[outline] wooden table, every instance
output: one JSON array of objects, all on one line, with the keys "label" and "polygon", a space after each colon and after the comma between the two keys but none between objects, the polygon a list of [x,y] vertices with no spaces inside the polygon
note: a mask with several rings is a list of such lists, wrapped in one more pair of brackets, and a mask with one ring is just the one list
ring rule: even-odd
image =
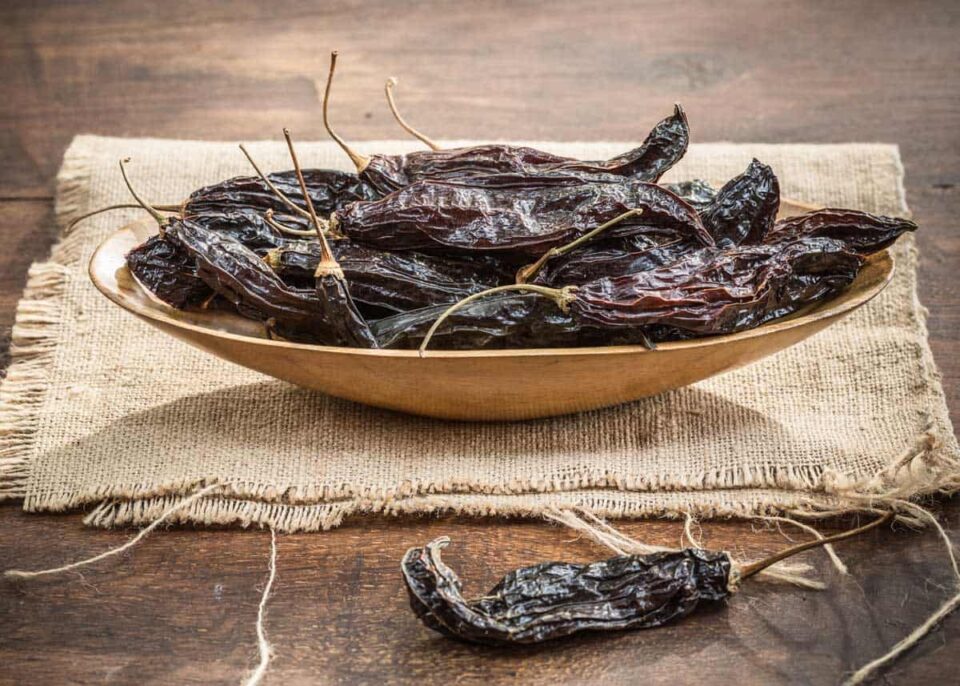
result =
[{"label": "wooden table", "polygon": [[[68,2],[24,0],[3,3],[0,199],[0,327],[6,340],[29,262],[43,258],[54,236],[53,182],[64,149],[75,133],[236,140],[276,138],[285,124],[301,139],[322,138],[316,77],[324,75],[329,49],[340,48],[343,59],[336,118],[350,139],[397,137],[380,92],[387,74],[404,76],[399,95],[408,118],[435,137],[636,140],[678,100],[688,110],[696,141],[820,142],[887,141],[902,145],[909,202],[921,227],[921,296],[930,310],[930,338],[956,423],[960,418],[960,260],[958,151],[960,127],[960,9],[955,2],[676,1],[643,3],[427,2],[402,7],[382,0],[309,2]],[[277,585],[269,604],[268,633],[277,650],[268,683],[583,683],[828,683],[889,647],[936,606],[950,585],[943,549],[931,534],[877,532],[842,547],[854,576],[840,579],[816,556],[832,587],[821,594],[757,584],[728,605],[662,630],[582,638],[533,650],[493,651],[449,642],[420,627],[408,610],[396,564],[406,548],[445,532],[456,541],[448,556],[476,592],[515,566],[555,558],[591,560],[603,551],[540,522],[427,519],[353,521],[327,534],[281,536]],[[266,570],[269,536],[261,531],[173,530],[155,535],[128,555],[75,576],[17,586],[0,582],[0,683],[235,683],[256,661],[254,618]],[[44,567],[98,552],[126,540],[130,532],[86,530],[77,516],[27,516],[10,506],[0,508],[0,566]],[[960,668],[960,617],[954,617],[885,675],[894,684],[949,680]],[[784,545],[779,535],[752,531],[747,524],[708,524],[704,530],[712,547],[740,545],[755,553]],[[676,523],[626,523],[623,529],[649,542],[677,543]],[[945,519],[956,529],[960,507],[947,505]]]}]

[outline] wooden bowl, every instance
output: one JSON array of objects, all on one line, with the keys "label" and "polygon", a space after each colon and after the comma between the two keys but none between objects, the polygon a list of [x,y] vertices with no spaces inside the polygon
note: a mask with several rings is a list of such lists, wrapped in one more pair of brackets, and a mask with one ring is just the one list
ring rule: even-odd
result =
[{"label": "wooden bowl", "polygon": [[158,301],[138,285],[125,265],[125,253],[157,231],[154,223],[142,222],[123,227],[107,239],[94,253],[88,269],[94,284],[107,298],[156,328],[219,357],[285,381],[358,402],[419,415],[458,420],[518,420],[559,415],[623,403],[684,386],[745,365],[789,347],[829,326],[875,297],[891,280],[894,264],[886,250],[872,257],[852,285],[838,296],[794,316],[739,333],[690,341],[663,343],[653,352],[637,346],[479,351],[429,351],[422,359],[416,351],[357,349],[300,344],[266,339],[261,324],[223,312],[180,312]]}]

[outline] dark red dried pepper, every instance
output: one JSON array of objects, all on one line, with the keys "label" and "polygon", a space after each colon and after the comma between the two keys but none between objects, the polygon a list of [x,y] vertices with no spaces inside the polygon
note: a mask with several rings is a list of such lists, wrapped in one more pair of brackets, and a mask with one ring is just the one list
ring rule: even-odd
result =
[{"label": "dark red dried pepper", "polygon": [[[733,333],[755,327],[774,318],[781,317],[838,292],[852,282],[863,263],[863,257],[846,250],[843,242],[825,238],[804,238],[782,245],[740,246],[726,251],[718,248],[701,248],[668,266],[617,277],[607,277],[581,285],[558,288],[524,284],[502,287],[466,298],[456,308],[508,290],[528,290],[546,296],[572,321],[569,325],[587,329],[645,331],[652,340],[660,340],[676,331],[699,336]],[[410,329],[405,334],[406,340],[422,335],[421,350],[426,348],[433,334],[449,316],[449,310],[424,333]],[[456,344],[449,336],[445,342]]]},{"label": "dark red dried pepper", "polygon": [[441,560],[440,551],[450,543],[448,537],[439,538],[422,548],[411,548],[404,556],[400,566],[413,612],[425,626],[450,638],[493,646],[537,644],[584,632],[655,628],[690,615],[703,603],[721,602],[738,590],[741,583],[779,561],[811,549],[848,539],[893,521],[892,512],[854,529],[790,547],[762,560],[744,565],[735,563],[727,553],[693,549],[660,552],[644,555],[622,555],[589,564],[550,562],[514,570],[481,597],[471,600],[464,597],[460,578]]},{"label": "dark red dried pepper", "polygon": [[587,182],[571,177],[538,178],[533,177],[502,176],[454,181],[421,181],[377,201],[352,204],[331,216],[330,227],[357,242],[389,250],[421,250],[454,254],[489,253],[537,256],[631,210],[642,209],[642,214],[623,221],[606,234],[611,237],[685,232],[696,236],[702,245],[712,245],[712,239],[692,207],[662,187],[639,181]]},{"label": "dark red dried pepper", "polygon": [[699,210],[701,219],[718,246],[723,247],[760,242],[772,230],[780,206],[780,192],[778,180],[770,167],[754,159],[744,173],[736,177],[723,186],[709,204]]},{"label": "dark red dried pepper", "polygon": [[[358,302],[394,312],[404,312],[443,303],[453,303],[471,294],[512,281],[512,269],[492,259],[443,257],[410,252],[390,252],[362,246],[347,239],[330,241],[330,247],[346,277],[351,295]],[[266,261],[286,282],[301,285],[311,281],[320,259],[321,249],[318,242],[292,241],[264,255]]]},{"label": "dark red dried pepper", "polygon": [[606,161],[584,161],[566,158],[527,147],[493,144],[447,150],[418,151],[404,155],[379,155],[363,156],[352,150],[329,126],[328,108],[337,55],[335,51],[331,56],[330,69],[323,104],[324,123],[328,132],[354,162],[359,176],[383,196],[423,180],[448,180],[495,174],[511,174],[527,176],[558,173],[578,176],[589,181],[592,177],[613,175],[654,182],[684,155],[689,141],[689,130],[685,114],[678,104],[673,115],[657,124],[640,147]]},{"label": "dark red dried pepper", "polygon": [[903,233],[915,231],[918,227],[914,222],[901,218],[878,215],[852,210],[827,208],[787,218],[777,222],[763,241],[772,244],[807,237],[822,237],[842,241],[848,250],[863,255],[868,255],[888,247]]}]

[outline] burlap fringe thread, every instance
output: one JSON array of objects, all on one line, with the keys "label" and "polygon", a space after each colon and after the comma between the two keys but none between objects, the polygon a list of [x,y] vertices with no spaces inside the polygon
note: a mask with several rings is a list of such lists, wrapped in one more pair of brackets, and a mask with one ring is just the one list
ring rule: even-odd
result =
[{"label": "burlap fringe thread", "polygon": [[[0,478],[0,501],[25,498],[29,473],[28,456],[38,427],[40,406],[45,396],[57,343],[57,332],[63,310],[62,298],[71,273],[70,266],[79,260],[84,241],[82,236],[68,234],[55,244],[47,262],[32,264],[11,334],[10,355],[17,362],[9,366],[6,377],[0,385]],[[58,198],[55,212],[58,226],[65,226],[67,219],[77,214],[85,206],[90,165],[87,158],[78,155],[65,159],[58,178]]]},{"label": "burlap fringe thread", "polygon": [[[325,530],[339,526],[346,517],[361,514],[404,515],[447,512],[468,516],[506,516],[541,517],[550,512],[548,508],[525,503],[492,505],[484,502],[466,503],[457,495],[488,492],[471,483],[421,485],[404,489],[402,493],[381,493],[337,499],[330,502],[298,504],[296,500],[252,484],[230,484],[215,498],[195,502],[175,515],[174,522],[210,525],[267,525],[284,533]],[[857,512],[872,513],[886,500],[910,500],[933,494],[948,494],[960,489],[960,465],[940,450],[930,425],[902,454],[880,473],[861,480],[851,480],[828,470],[823,471],[815,483],[796,483],[786,489],[795,492],[795,507],[788,509],[757,509],[745,503],[665,511],[637,506],[612,509],[591,505],[590,510],[596,515],[609,518],[642,517],[751,518],[761,516],[788,515],[795,518],[820,518]],[[159,494],[155,488],[146,491],[106,492],[83,521],[90,526],[106,528],[128,525],[140,526],[153,521],[196,485],[192,482],[172,486]],[[573,486],[539,489],[530,484],[517,484],[506,493],[556,492],[571,489],[602,488],[601,484],[579,483]],[[70,507],[79,507],[87,502],[70,502]],[[869,503],[874,500],[881,504],[875,507]]]}]

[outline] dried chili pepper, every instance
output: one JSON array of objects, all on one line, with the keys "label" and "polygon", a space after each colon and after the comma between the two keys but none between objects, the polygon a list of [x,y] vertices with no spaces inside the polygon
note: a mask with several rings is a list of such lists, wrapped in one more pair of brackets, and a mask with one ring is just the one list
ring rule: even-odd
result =
[{"label": "dried chili pepper", "polygon": [[[303,196],[293,170],[266,175],[262,173],[242,144],[241,148],[260,177],[236,177],[195,190],[184,203],[173,205],[152,205],[153,209],[174,213],[185,219],[193,219],[214,230],[236,230],[245,219],[249,224],[266,228],[262,215],[267,211],[273,212],[280,223],[293,229],[295,234],[304,237],[313,235],[309,215],[303,202]],[[308,169],[303,172],[310,196],[317,210],[325,215],[337,210],[352,202],[377,199],[381,196],[355,174],[341,171],[321,169]],[[67,227],[68,231],[79,222],[101,213],[118,209],[141,208],[137,204],[122,203],[101,208],[75,218]],[[268,229],[266,233],[283,235],[273,229]],[[245,231],[250,236],[249,226]]]},{"label": "dried chili pepper", "polygon": [[618,327],[656,324],[673,327],[700,335],[732,333],[755,327],[773,318],[781,317],[838,292],[853,281],[863,263],[862,258],[850,252],[837,240],[812,238],[775,246],[743,246],[726,252],[716,248],[704,248],[667,267],[623,276],[602,279],[579,286],[568,304],[572,315],[600,326]]},{"label": "dried chili pepper", "polygon": [[152,237],[129,252],[126,257],[126,263],[131,272],[142,285],[161,300],[171,306],[180,309],[200,305],[208,301],[213,292],[198,275],[196,263],[188,252],[184,251],[162,236],[157,235]]},{"label": "dried chili pepper", "polygon": [[[615,345],[642,345],[652,347],[648,334],[649,327],[618,329],[592,327],[574,319],[549,300],[533,293],[503,293],[468,303],[447,316],[443,327],[436,330],[431,339],[436,347],[443,349],[461,349],[546,348]],[[432,325],[450,309],[448,305],[436,305],[387,317],[371,322],[371,329],[383,348],[414,349],[420,347]]]},{"label": "dried chili pepper", "polygon": [[[357,302],[395,312],[404,312],[443,303],[453,303],[471,294],[508,282],[512,279],[512,270],[498,261],[481,257],[473,258],[440,257],[412,252],[389,252],[359,245],[347,239],[330,241],[330,248],[341,267],[348,282],[350,293]],[[311,280],[321,258],[321,245],[315,242],[289,242],[265,255],[264,259],[286,282],[299,285]]]},{"label": "dried chili pepper", "polygon": [[903,233],[915,231],[918,225],[908,219],[878,215],[852,210],[828,208],[814,211],[784,219],[777,222],[763,241],[769,244],[781,243],[799,238],[812,237],[820,237],[834,239],[843,242],[847,249],[861,255],[868,255],[888,247]]},{"label": "dried chili pepper", "polygon": [[333,51],[323,104],[324,127],[355,164],[359,176],[380,193],[386,195],[425,179],[446,180],[490,174],[517,174],[526,176],[553,173],[576,175],[586,179],[596,175],[618,175],[645,181],[656,181],[684,155],[689,141],[689,132],[686,116],[678,104],[673,115],[657,124],[640,147],[606,161],[581,161],[563,157],[526,147],[491,144],[459,149],[422,151],[403,155],[374,155],[367,157],[354,152],[329,125],[328,108],[333,77],[338,53]]},{"label": "dried chili pepper", "polygon": [[718,246],[728,247],[745,243],[758,243],[772,230],[780,206],[780,192],[778,179],[770,167],[754,159],[744,173],[734,178],[721,188],[711,202],[699,210],[702,221]]},{"label": "dried chili pepper", "polygon": [[[605,231],[604,225],[561,247],[557,247],[544,254],[541,259],[518,272],[518,282],[530,281],[546,285],[580,285],[600,278],[624,275],[670,265],[684,255],[704,245],[702,237],[681,223],[658,231],[647,231],[619,239],[600,238],[588,244],[584,243]],[[695,195],[700,201],[700,216],[712,239],[727,246],[740,243],[729,239],[729,235],[762,236],[772,227],[779,204],[779,187],[771,169],[754,160],[747,172],[726,185],[719,195],[701,180],[678,185],[678,190]]]},{"label": "dried chili pepper", "polygon": [[688,233],[679,231],[674,233],[645,234],[618,239],[604,240],[577,248],[562,256],[546,261],[529,282],[546,285],[581,285],[601,278],[625,275],[671,265],[686,254],[701,247],[701,243]]},{"label": "dried chili pepper", "polygon": [[163,229],[163,236],[189,254],[196,264],[198,276],[214,291],[236,306],[239,312],[249,318],[264,322],[271,334],[287,340],[328,345],[351,345],[354,341],[345,337],[327,321],[327,312],[318,299],[314,289],[298,289],[287,286],[257,255],[237,241],[187,220],[172,220]]},{"label": "dried chili pepper", "polygon": [[[249,210],[240,210],[225,209],[218,211],[210,210],[202,214],[196,214],[185,218],[194,223],[238,241],[254,251],[261,253],[284,246],[291,240],[289,236],[278,230],[262,215]],[[300,240],[316,238],[312,229],[309,236],[295,236]]]},{"label": "dried chili pepper", "polygon": [[[236,177],[198,189],[191,193],[183,207],[184,218],[223,211],[226,207],[234,211],[249,210],[259,214],[271,209],[281,215],[291,214],[291,222],[299,214],[282,201],[267,184],[267,180],[306,213],[306,208],[295,170],[267,174],[265,178],[255,177]],[[305,169],[303,173],[310,198],[317,212],[324,215],[340,209],[351,202],[376,199],[381,197],[355,174],[341,171],[322,169]],[[299,215],[303,224],[309,223],[309,216]]]},{"label": "dried chili pepper", "polygon": [[700,336],[732,333],[755,327],[771,319],[784,316],[838,292],[853,281],[863,263],[863,257],[846,250],[843,242],[825,238],[804,238],[783,245],[743,246],[724,251],[718,248],[702,248],[665,267],[616,277],[607,277],[578,286],[550,287],[527,284],[500,287],[468,297],[443,314],[424,335],[420,348],[423,352],[433,335],[452,312],[469,303],[510,290],[535,292],[552,300],[561,312],[569,314],[574,323],[587,328],[640,330],[656,326]]},{"label": "dried chili pepper", "polygon": [[662,231],[687,231],[697,236],[702,245],[712,245],[712,239],[692,207],[662,187],[641,181],[585,182],[574,177],[525,177],[503,175],[481,179],[463,179],[455,181],[420,181],[377,201],[352,204],[331,216],[330,227],[357,242],[389,250],[418,250],[448,253],[492,253],[537,256],[631,210],[640,209],[643,215],[628,218],[607,233],[612,237]]},{"label": "dried chili pepper", "polygon": [[284,129],[284,134],[304,200],[317,233],[321,250],[321,257],[314,273],[315,279],[315,293],[323,321],[331,329],[335,336],[348,345],[356,347],[375,348],[379,346],[366,321],[356,306],[350,294],[344,274],[330,248],[326,237],[323,232],[304,179],[289,131]]},{"label": "dried chili pepper", "polygon": [[493,646],[536,644],[588,631],[613,631],[659,627],[692,614],[700,604],[723,601],[739,589],[740,583],[775,563],[803,551],[856,536],[893,520],[891,512],[859,528],[793,546],[771,557],[746,565],[737,564],[727,553],[692,549],[643,555],[622,555],[589,564],[550,562],[514,570],[482,596],[474,600],[465,599],[459,577],[441,560],[440,551],[450,543],[448,537],[439,538],[422,548],[411,548],[403,557],[401,569],[413,612],[427,627],[451,638]]}]

